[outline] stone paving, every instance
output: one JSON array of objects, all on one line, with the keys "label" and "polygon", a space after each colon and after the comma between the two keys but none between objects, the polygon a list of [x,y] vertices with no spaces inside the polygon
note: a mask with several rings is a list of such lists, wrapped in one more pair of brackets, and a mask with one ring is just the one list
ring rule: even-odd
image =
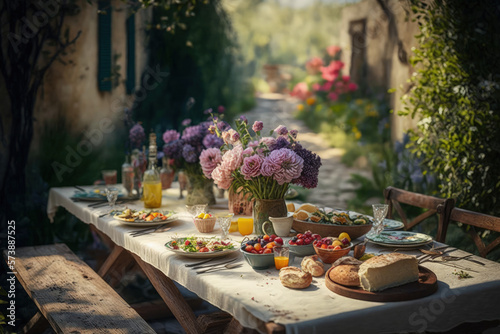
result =
[{"label": "stone paving", "polygon": [[316,205],[337,208],[347,208],[347,201],[355,195],[351,191],[354,187],[348,181],[352,173],[357,173],[369,177],[370,173],[366,170],[357,169],[348,167],[341,162],[341,158],[343,153],[342,149],[329,147],[321,135],[314,133],[306,127],[302,121],[294,118],[293,114],[296,109],[296,103],[277,94],[266,95],[266,98],[258,98],[256,107],[252,110],[243,114],[249,119],[249,124],[253,124],[254,120],[260,120],[264,122],[265,126],[263,133],[267,133],[281,124],[286,126],[289,129],[297,129],[299,133],[298,139],[304,146],[320,156],[322,160],[322,165],[320,169],[318,187],[309,192],[307,201]]}]

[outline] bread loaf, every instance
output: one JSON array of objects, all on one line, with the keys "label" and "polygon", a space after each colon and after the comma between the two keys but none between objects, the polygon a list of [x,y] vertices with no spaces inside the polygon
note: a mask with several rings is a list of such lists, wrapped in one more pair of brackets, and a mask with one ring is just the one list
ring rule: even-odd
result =
[{"label": "bread loaf", "polygon": [[322,262],[318,261],[318,255],[314,255],[312,256],[308,256],[304,257],[301,263],[301,267],[303,271],[310,273],[311,275],[315,277],[322,276],[324,273],[324,266]]},{"label": "bread loaf", "polygon": [[288,203],[287,206],[287,211],[290,212],[295,212],[295,207],[294,203]]},{"label": "bread loaf", "polygon": [[319,222],[322,218],[318,216],[312,215],[311,214],[310,219],[312,222]]},{"label": "bread loaf", "polygon": [[344,264],[334,267],[329,273],[329,277],[333,282],[347,286],[357,287],[360,286],[360,282],[358,274],[359,265]]},{"label": "bread loaf", "polygon": [[301,210],[305,211],[309,213],[313,213],[317,211],[318,211],[318,207],[314,205],[307,203],[303,203],[297,210],[297,211]]},{"label": "bread loaf", "polygon": [[280,269],[279,276],[281,282],[283,286],[296,289],[302,289],[307,288],[311,284],[312,280],[312,274],[305,272],[298,268],[294,267],[285,267]]},{"label": "bread loaf", "polygon": [[393,287],[416,281],[417,281],[419,277],[418,262],[415,256],[397,253],[392,253],[374,257],[361,264],[358,272],[361,286],[365,291],[381,291]]},{"label": "bread loaf", "polygon": [[301,210],[297,210],[293,215],[294,218],[298,220],[304,220],[304,221],[308,219],[310,215],[307,211]]}]

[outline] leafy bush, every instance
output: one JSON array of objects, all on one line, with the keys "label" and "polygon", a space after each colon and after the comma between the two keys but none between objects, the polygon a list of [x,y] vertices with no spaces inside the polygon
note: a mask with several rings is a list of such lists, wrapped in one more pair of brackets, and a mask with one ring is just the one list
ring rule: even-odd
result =
[{"label": "leafy bush", "polygon": [[438,0],[423,2],[412,0],[412,10],[420,24],[420,33],[417,37],[420,44],[411,60],[411,64],[418,69],[412,80],[414,85],[406,100],[405,110],[400,114],[421,117],[417,129],[411,132],[410,148],[423,162],[427,169],[436,176],[442,196],[456,198],[459,206],[500,216],[500,207],[497,195],[500,191],[500,170],[497,165],[500,159],[500,64],[497,57],[500,52],[500,19],[500,9],[497,1],[487,0],[478,2],[463,0],[450,1]]}]

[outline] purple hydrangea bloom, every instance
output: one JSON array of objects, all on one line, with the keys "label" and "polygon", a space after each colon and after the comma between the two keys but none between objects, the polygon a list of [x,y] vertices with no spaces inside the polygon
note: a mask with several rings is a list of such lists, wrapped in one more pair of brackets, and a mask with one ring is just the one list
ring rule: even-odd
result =
[{"label": "purple hydrangea bloom", "polygon": [[141,148],[142,145],[146,138],[145,132],[143,126],[137,123],[130,129],[129,134],[130,143],[133,149],[134,148]]},{"label": "purple hydrangea bloom", "polygon": [[182,121],[182,125],[185,126],[189,126],[191,124],[192,120],[190,119],[185,119]]},{"label": "purple hydrangea bloom", "polygon": [[242,175],[243,175],[246,180],[250,180],[252,177],[256,177],[260,175],[261,173],[261,167],[264,160],[263,158],[258,155],[252,155],[254,156],[245,157],[243,161],[243,164],[240,170]]},{"label": "purple hydrangea bloom", "polygon": [[182,150],[184,143],[184,141],[180,139],[171,142],[165,145],[164,144],[163,150],[164,154],[168,157],[172,159],[176,159],[180,158],[182,154]]},{"label": "purple hydrangea bloom", "polygon": [[288,132],[287,128],[283,125],[279,125],[274,131],[276,133],[281,136],[284,136],[288,134]]},{"label": "purple hydrangea bloom", "polygon": [[176,140],[180,138],[180,134],[175,130],[167,130],[163,135],[163,139],[165,143],[168,143],[172,141]]},{"label": "purple hydrangea bloom", "polygon": [[227,123],[223,121],[219,121],[218,123],[217,121],[217,125],[218,129],[222,132],[223,131],[227,131],[230,127],[231,126]]},{"label": "purple hydrangea bloom", "polygon": [[206,128],[205,126],[200,124],[200,125],[191,126],[184,129],[181,139],[185,141],[188,145],[189,144],[194,147],[201,146],[203,138],[204,138],[207,133],[207,131],[208,125]]},{"label": "purple hydrangea bloom", "polygon": [[304,159],[290,149],[283,148],[278,150],[273,151],[265,158],[261,168],[261,174],[265,176],[271,177],[278,182],[279,185],[282,185],[300,177],[304,166]]},{"label": "purple hydrangea bloom", "polygon": [[223,140],[216,135],[214,134],[207,134],[203,140],[203,144],[205,148],[219,148],[224,144]]},{"label": "purple hydrangea bloom", "polygon": [[258,131],[262,131],[263,127],[263,122],[261,121],[255,121],[252,127],[252,130],[257,133]]},{"label": "purple hydrangea bloom", "polygon": [[182,157],[189,163],[196,163],[198,160],[198,155],[195,148],[189,144],[185,144],[182,149]]},{"label": "purple hydrangea bloom", "polygon": [[293,147],[293,151],[305,161],[308,162],[304,166],[301,174],[298,178],[293,181],[293,183],[297,184],[309,189],[316,187],[318,183],[318,179],[319,169],[322,164],[319,156],[304,148],[300,144],[296,143]]},{"label": "purple hydrangea bloom", "polygon": [[291,145],[290,144],[286,137],[278,137],[276,140],[269,148],[271,151],[278,150],[284,148],[290,148]]},{"label": "purple hydrangea bloom", "polygon": [[289,131],[290,136],[294,139],[296,139],[298,134],[298,130],[294,129]]}]

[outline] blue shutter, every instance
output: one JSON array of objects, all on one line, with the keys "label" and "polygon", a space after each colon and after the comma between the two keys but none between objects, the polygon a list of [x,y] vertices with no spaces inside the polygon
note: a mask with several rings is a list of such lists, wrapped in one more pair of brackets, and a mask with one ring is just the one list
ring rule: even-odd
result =
[{"label": "blue shutter", "polygon": [[135,14],[131,14],[128,18],[126,22],[127,42],[127,57],[126,90],[127,94],[133,94],[136,83],[135,70]]},{"label": "blue shutter", "polygon": [[111,75],[112,61],[111,35],[112,17],[112,9],[110,0],[100,0],[98,3],[99,12],[98,17],[98,87],[100,91],[111,91],[112,87]]}]

